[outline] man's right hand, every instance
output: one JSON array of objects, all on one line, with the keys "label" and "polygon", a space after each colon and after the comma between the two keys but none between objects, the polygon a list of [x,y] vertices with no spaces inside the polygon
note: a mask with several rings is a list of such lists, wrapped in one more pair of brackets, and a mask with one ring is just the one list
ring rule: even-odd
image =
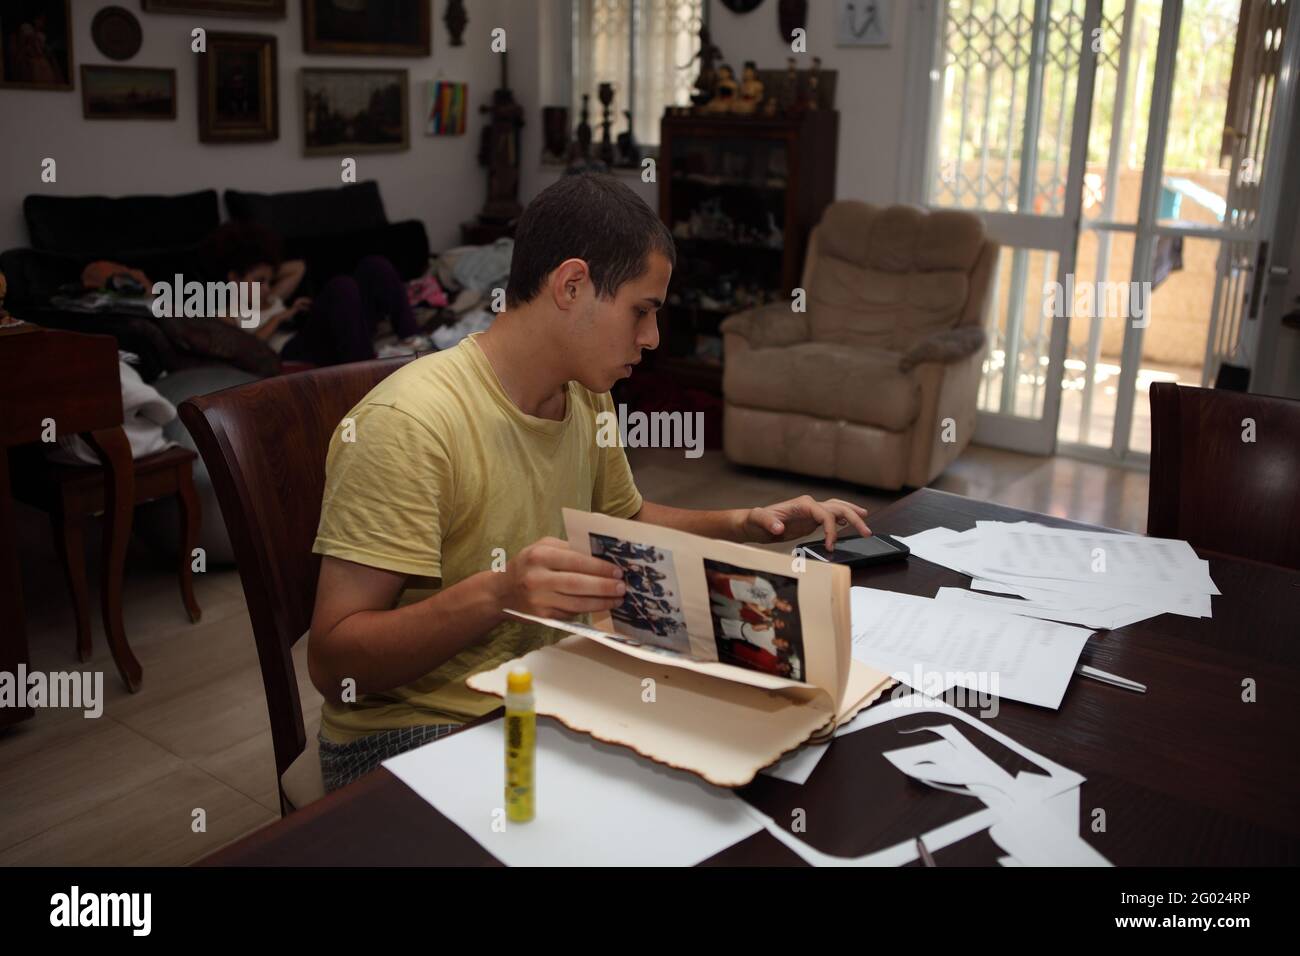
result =
[{"label": "man's right hand", "polygon": [[612,562],[573,551],[564,540],[549,537],[540,539],[519,552],[499,576],[498,587],[501,608],[542,617],[565,619],[585,613],[609,610],[621,604],[626,590],[621,569]]}]

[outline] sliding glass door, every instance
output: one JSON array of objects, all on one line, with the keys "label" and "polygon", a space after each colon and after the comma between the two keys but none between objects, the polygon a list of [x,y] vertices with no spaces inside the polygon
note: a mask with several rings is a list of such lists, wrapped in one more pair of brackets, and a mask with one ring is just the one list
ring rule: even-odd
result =
[{"label": "sliding glass door", "polygon": [[[1116,461],[1146,461],[1150,450],[1149,386],[1159,380],[1210,386],[1222,376],[1244,382],[1254,361],[1253,340],[1281,171],[1275,168],[1285,147],[1285,136],[1272,148],[1275,115],[1288,115],[1292,79],[1280,86],[1290,3],[1254,0],[1104,0],[1104,54],[1099,56],[1078,261],[1078,274],[1096,289],[1127,289],[1138,316],[1108,307],[1078,315],[1070,331],[1058,441],[1067,453]],[[1295,61],[1294,40],[1285,52]]]},{"label": "sliding glass door", "polygon": [[1066,328],[1065,315],[1056,315],[1048,289],[1061,288],[1074,270],[1094,61],[1088,53],[1089,39],[1100,22],[1100,0],[950,0],[921,3],[915,15],[934,38],[926,107],[928,132],[919,191],[925,205],[975,211],[1001,249],[990,301],[989,350],[980,387],[976,441],[1038,454],[1051,451],[1059,408]]},{"label": "sliding glass door", "polygon": [[908,82],[925,127],[904,158],[919,171],[903,189],[926,205],[976,211],[1003,248],[989,318],[990,349],[980,387],[977,442],[1041,454],[1059,446],[1070,453],[1116,461],[1143,461],[1151,445],[1146,391],[1154,380],[1205,384],[1253,363],[1252,342],[1286,138],[1274,136],[1274,116],[1289,116],[1297,53],[1286,0],[921,0],[914,24],[912,53],[923,64]]}]

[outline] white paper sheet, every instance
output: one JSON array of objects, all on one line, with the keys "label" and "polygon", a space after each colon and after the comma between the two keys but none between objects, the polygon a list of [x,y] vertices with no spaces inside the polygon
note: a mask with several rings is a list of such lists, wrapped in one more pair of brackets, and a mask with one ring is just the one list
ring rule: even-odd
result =
[{"label": "white paper sheet", "polygon": [[540,719],[536,736],[536,818],[525,824],[501,823],[504,819],[504,722],[494,721],[441,739],[384,762],[384,766],[501,861],[512,866],[580,865],[587,866],[692,866],[758,831],[759,826],[743,801],[728,790],[710,786],[692,774],[676,771],[637,757],[628,750],[599,743]]},{"label": "white paper sheet", "polygon": [[1079,628],[996,611],[973,610],[920,597],[854,586],[851,590],[853,657],[914,687],[917,674],[926,672],[956,675],[952,683],[975,691],[1055,709],[1059,707],[1090,631]]},{"label": "white paper sheet", "polygon": [[1115,629],[1152,616],[1151,610],[1130,605],[1118,605],[1103,607],[1091,607],[1073,602],[1026,600],[979,593],[958,588],[940,588],[934,599],[939,603],[979,610],[1013,614],[1045,620],[1078,625],[1094,629]]},{"label": "white paper sheet", "polygon": [[882,701],[872,706],[836,730],[834,736],[839,737],[909,714],[920,712],[933,712],[951,717],[976,729],[1014,752],[1030,763],[1045,771],[1047,778],[1041,781],[1043,798],[1048,799],[1078,786],[1086,779],[1081,775],[1029,749],[993,727],[990,723],[973,716],[942,701],[915,694]]},{"label": "white paper sheet", "polygon": [[1001,572],[984,570],[976,574],[991,575],[991,579],[972,575],[972,580],[992,581],[1014,593],[1031,600],[1088,606],[1135,606],[1146,609],[1148,618],[1166,612],[1197,618],[1210,617],[1212,613],[1211,594],[1207,591],[1193,591],[1152,584],[1129,586],[1096,581],[1079,581],[1049,578],[1033,578]]},{"label": "white paper sheet", "polygon": [[[1084,777],[1026,748],[984,722],[956,708],[918,694],[902,698],[882,700],[836,730],[836,738],[918,712],[946,716],[967,725],[997,741],[1046,773],[1036,774],[1021,773],[1015,779],[1026,805],[1036,808],[1025,812],[1025,824],[1018,824],[1013,815],[1009,821],[1004,808],[986,808],[919,835],[932,853],[986,829],[1009,854],[998,861],[1004,865],[1106,865],[1106,861],[1078,837],[1079,817],[1079,789]],[[855,858],[838,857],[816,850],[787,828],[752,806],[750,811],[769,833],[811,865],[832,867],[903,866],[918,859],[913,838],[880,851]],[[1043,840],[1042,849],[1024,845],[1036,838]],[[996,826],[1005,844],[992,833]],[[900,742],[910,735],[900,734]],[[1007,780],[1011,777],[998,769]]]},{"label": "white paper sheet", "polygon": [[1106,866],[1109,862],[1080,837],[1077,811],[1072,819],[1062,819],[1063,815],[1047,803],[1046,792],[1050,786],[1039,774],[1020,773],[1013,777],[985,754],[954,726],[945,722],[929,728],[912,730],[907,733],[930,738],[925,742],[884,753],[884,757],[909,776],[937,789],[969,794],[980,799],[999,818],[989,829],[989,836],[1020,864],[1038,866]]},{"label": "white paper sheet", "polygon": [[[910,839],[880,851],[862,856],[850,858],[834,856],[815,849],[756,808],[747,805],[754,820],[811,866],[824,867],[866,867],[873,866],[890,867],[903,866],[917,859],[915,843]],[[987,829],[999,820],[995,812],[983,809],[920,835],[928,850],[933,852]]]},{"label": "white paper sheet", "polygon": [[805,784],[829,747],[829,742],[817,744],[805,744],[783,757],[773,765],[761,771],[762,774],[785,781],[801,785]]},{"label": "white paper sheet", "polygon": [[937,527],[900,539],[920,558],[972,576],[972,589],[1018,595],[1066,614],[1033,614],[1044,619],[1069,620],[1093,626],[1115,628],[1166,612],[1195,617],[1212,616],[1211,596],[1220,593],[1210,577],[1208,562],[1199,558],[1186,542],[1113,532],[1050,528],[1030,522],[977,521],[975,528],[962,532]]}]

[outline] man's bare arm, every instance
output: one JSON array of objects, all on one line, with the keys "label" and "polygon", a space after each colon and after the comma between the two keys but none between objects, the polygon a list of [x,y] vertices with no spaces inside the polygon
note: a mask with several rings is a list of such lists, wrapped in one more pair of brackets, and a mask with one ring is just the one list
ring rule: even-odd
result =
[{"label": "man's bare arm", "polygon": [[328,701],[340,701],[343,679],[353,678],[357,694],[380,692],[409,683],[431,672],[504,621],[506,608],[538,616],[562,619],[619,606],[625,589],[621,571],[610,562],[575,552],[559,539],[544,538],[521,550],[502,572],[483,571],[418,602],[395,609],[406,579],[404,575],[326,556],[322,560],[308,648],[308,665],[313,685]]},{"label": "man's bare arm", "polygon": [[798,539],[820,529],[827,547],[832,550],[839,532],[851,528],[864,536],[872,534],[864,521],[868,509],[840,499],[830,499],[820,502],[806,495],[760,508],[707,511],[675,508],[646,501],[633,519],[699,535],[733,541],[762,543]]},{"label": "man's bare arm", "polygon": [[743,534],[743,525],[749,509],[704,510],[684,509],[654,503],[647,500],[643,502],[641,510],[632,519],[707,537],[735,541],[747,541]]},{"label": "man's bare arm", "polygon": [[357,695],[387,690],[405,684],[431,672],[489,631],[503,619],[491,572],[482,572],[415,604],[393,608],[404,586],[406,576],[327,556],[322,559],[308,648],[308,666],[313,685],[328,701],[339,702],[345,678],[354,680]]}]

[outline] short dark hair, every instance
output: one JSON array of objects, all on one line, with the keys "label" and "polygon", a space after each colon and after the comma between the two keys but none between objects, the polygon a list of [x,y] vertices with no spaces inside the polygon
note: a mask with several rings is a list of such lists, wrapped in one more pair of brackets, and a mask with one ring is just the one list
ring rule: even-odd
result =
[{"label": "short dark hair", "polygon": [[587,263],[593,283],[600,298],[612,299],[623,284],[645,273],[647,256],[653,251],[662,254],[674,266],[676,259],[673,237],[651,208],[627,186],[612,175],[584,172],[564,176],[538,194],[527,206],[517,225],[506,295],[507,308],[529,302],[539,294],[547,276],[565,260],[578,257]]},{"label": "short dark hair", "polygon": [[200,252],[203,268],[214,278],[224,280],[231,271],[242,276],[257,265],[265,263],[275,269],[282,263],[281,240],[272,230],[251,222],[232,220],[221,225],[203,241]]}]

